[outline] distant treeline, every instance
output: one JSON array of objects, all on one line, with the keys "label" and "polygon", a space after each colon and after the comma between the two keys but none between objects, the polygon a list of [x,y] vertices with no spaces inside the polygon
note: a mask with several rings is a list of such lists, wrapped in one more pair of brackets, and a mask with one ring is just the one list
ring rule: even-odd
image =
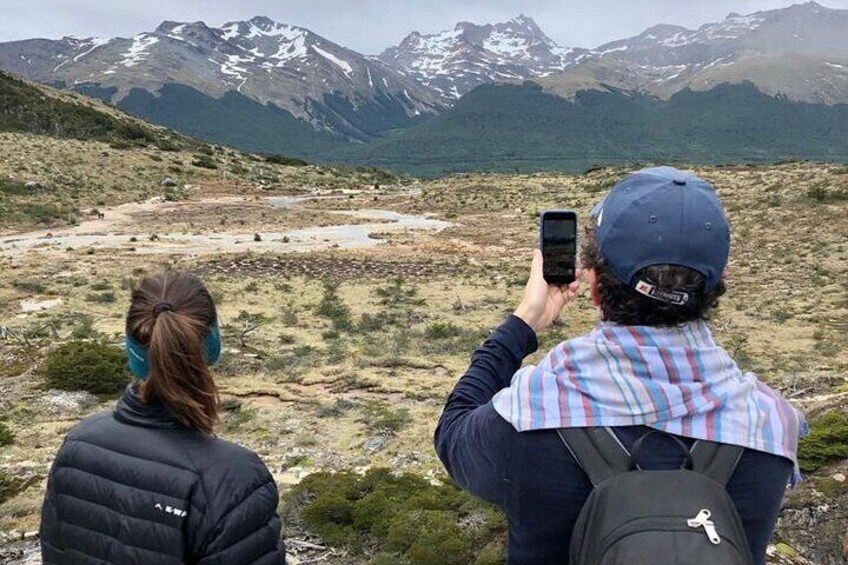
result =
[{"label": "distant treeline", "polygon": [[752,83],[722,84],[708,91],[683,90],[666,101],[649,95],[617,90],[579,92],[573,101],[544,92],[539,85],[529,82],[519,85],[483,85],[463,97],[452,110],[393,137],[337,153],[332,157],[420,175],[434,175],[467,170],[522,171],[555,170],[580,171],[598,164],[634,163],[647,161],[705,163],[762,162],[792,159],[807,159],[845,162],[848,156],[848,105],[808,104],[763,94]]}]

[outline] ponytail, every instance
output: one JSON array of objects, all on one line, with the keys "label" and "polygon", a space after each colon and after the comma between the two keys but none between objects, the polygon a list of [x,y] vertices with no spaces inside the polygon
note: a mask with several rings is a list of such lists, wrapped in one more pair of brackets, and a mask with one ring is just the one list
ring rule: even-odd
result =
[{"label": "ponytail", "polygon": [[[165,404],[175,417],[187,426],[208,434],[212,432],[218,420],[219,395],[205,356],[204,340],[217,323],[215,308],[208,292],[197,277],[181,274],[167,273],[161,276],[145,279],[133,292],[133,299],[127,319],[127,334],[146,347],[150,374],[139,386],[142,400],[146,402],[157,400]],[[160,308],[164,303],[168,308]]]}]

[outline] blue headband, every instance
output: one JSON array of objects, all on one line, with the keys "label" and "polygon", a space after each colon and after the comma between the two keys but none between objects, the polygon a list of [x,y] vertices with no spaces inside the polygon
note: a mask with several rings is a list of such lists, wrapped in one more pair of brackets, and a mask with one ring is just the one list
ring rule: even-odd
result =
[{"label": "blue headband", "polygon": [[[138,378],[144,380],[149,376],[150,369],[149,364],[147,348],[142,345],[131,336],[127,334],[126,341],[126,348],[129,360],[128,365],[131,372]],[[213,365],[217,363],[221,354],[221,342],[219,329],[216,322],[209,331],[203,341],[204,353],[204,359],[209,365]]]}]

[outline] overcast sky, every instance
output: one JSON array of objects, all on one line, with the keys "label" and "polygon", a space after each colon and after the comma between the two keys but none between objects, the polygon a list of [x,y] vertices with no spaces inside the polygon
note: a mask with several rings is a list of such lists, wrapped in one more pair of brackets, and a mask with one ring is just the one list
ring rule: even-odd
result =
[{"label": "overcast sky", "polygon": [[[192,21],[201,20],[214,27],[228,21],[248,19],[255,15],[266,15],[278,21],[306,27],[332,41],[366,54],[375,54],[398,42],[413,30],[432,33],[451,28],[459,21],[490,23],[506,20],[520,13],[531,16],[552,39],[562,46],[595,47],[606,42],[637,34],[655,23],[670,23],[693,27],[723,19],[729,12],[746,13],[791,5],[790,0],[431,0],[103,0],[0,0],[0,42],[35,37],[59,38],[65,35],[112,37],[127,36],[154,29],[162,20]],[[848,0],[823,0],[820,4],[833,8],[848,8]]]}]

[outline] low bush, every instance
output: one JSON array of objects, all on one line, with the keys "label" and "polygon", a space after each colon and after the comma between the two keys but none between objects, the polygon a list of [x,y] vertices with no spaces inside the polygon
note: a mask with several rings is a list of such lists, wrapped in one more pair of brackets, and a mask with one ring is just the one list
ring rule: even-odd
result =
[{"label": "low bush", "polygon": [[321,405],[316,411],[316,415],[321,418],[334,417],[334,418],[343,416],[348,411],[354,407],[355,403],[350,400],[342,398],[337,398],[333,404],[327,405]]},{"label": "low bush", "polygon": [[807,196],[813,200],[822,203],[843,201],[848,199],[848,191],[842,188],[831,186],[825,183],[817,183],[808,188],[807,192]]},{"label": "low bush", "polygon": [[362,404],[362,411],[363,415],[360,419],[371,432],[381,434],[394,434],[406,426],[411,420],[409,410],[405,408],[394,408],[381,402],[374,400],[368,400]]},{"label": "low bush", "polygon": [[461,328],[450,322],[433,322],[425,329],[425,337],[428,339],[447,339],[461,335],[462,331]]},{"label": "low bush", "polygon": [[8,428],[4,422],[0,422],[0,447],[10,445],[14,443],[14,436]]},{"label": "low bush", "polygon": [[353,325],[351,317],[350,308],[344,303],[342,298],[338,294],[339,284],[331,281],[324,281],[322,298],[316,308],[316,313],[329,319],[332,323],[333,329],[337,331],[346,331],[352,329]]},{"label": "low bush", "polygon": [[41,367],[41,372],[50,388],[72,391],[84,390],[93,394],[110,395],[120,394],[128,383],[127,358],[123,349],[98,341],[70,341],[50,351]]},{"label": "low bush", "polygon": [[425,339],[421,345],[422,352],[429,355],[442,355],[471,354],[483,341],[487,335],[485,331],[459,327],[453,323],[436,321],[427,326],[424,333]]},{"label": "low bush", "polygon": [[359,320],[356,325],[357,331],[364,333],[384,331],[383,330],[387,323],[385,316],[378,315],[372,315],[368,313],[362,313]]},{"label": "low bush", "polygon": [[180,150],[179,146],[172,141],[167,139],[160,139],[156,145],[159,150],[169,152],[175,152]]},{"label": "low bush", "polygon": [[24,488],[24,481],[6,473],[0,471],[0,506],[6,501],[17,495]]},{"label": "low bush", "polygon": [[425,304],[425,300],[418,296],[418,288],[414,286],[408,286],[402,277],[396,277],[391,283],[379,288],[375,290],[376,295],[380,298],[379,303],[384,306],[391,307],[405,306],[410,307],[417,306],[421,306]]},{"label": "low bush", "polygon": [[221,430],[227,433],[231,433],[239,429],[246,424],[254,420],[257,414],[257,409],[252,407],[239,406],[236,408],[227,412],[221,422]]},{"label": "low bush", "polygon": [[287,352],[269,356],[264,363],[264,369],[270,373],[290,377],[296,377],[302,375],[311,368],[321,364],[318,353],[314,347],[310,345],[300,345]]},{"label": "low bush", "polygon": [[799,441],[798,452],[798,458],[800,469],[806,472],[813,472],[832,462],[848,458],[848,414],[837,410],[833,410],[823,414],[810,422],[810,433]]},{"label": "low bush", "polygon": [[292,489],[285,504],[285,513],[298,515],[307,528],[319,534],[326,543],[345,548],[354,554],[370,556],[372,563],[413,563],[423,565],[441,565],[479,563],[485,552],[485,563],[492,563],[492,555],[503,563],[503,551],[492,551],[491,546],[503,539],[505,524],[502,515],[493,507],[451,485],[434,486],[424,479],[410,474],[395,476],[387,469],[371,469],[363,476],[348,472],[334,474],[318,473],[310,475]]},{"label": "low bush", "polygon": [[266,154],[261,156],[269,163],[282,165],[300,167],[309,165],[309,163],[301,159],[293,158],[277,154]]},{"label": "low bush", "polygon": [[196,167],[204,168],[209,169],[217,169],[218,166],[214,159],[210,156],[205,154],[199,154],[191,164]]},{"label": "low bush", "polygon": [[46,287],[41,283],[37,281],[23,280],[14,280],[12,285],[15,289],[34,294],[42,294],[46,292]]},{"label": "low bush", "polygon": [[93,293],[86,295],[85,299],[87,302],[99,304],[111,304],[116,302],[117,298],[114,292],[110,291],[105,292]]}]

